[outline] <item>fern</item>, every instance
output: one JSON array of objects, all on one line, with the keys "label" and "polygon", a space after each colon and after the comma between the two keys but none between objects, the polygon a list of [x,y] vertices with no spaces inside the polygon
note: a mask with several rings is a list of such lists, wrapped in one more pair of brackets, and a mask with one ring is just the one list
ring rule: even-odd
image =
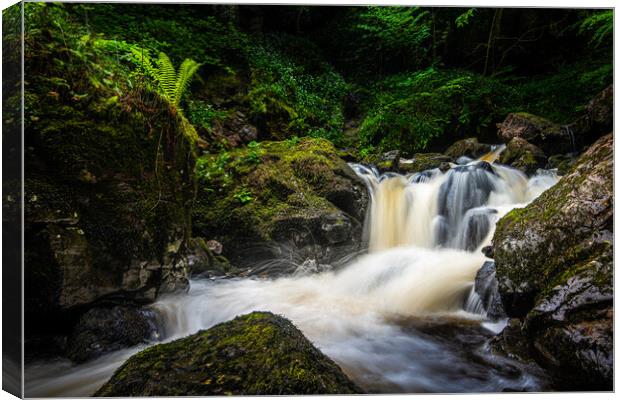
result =
[{"label": "fern", "polygon": [[590,44],[595,47],[599,47],[605,41],[613,38],[613,10],[605,10],[601,11],[596,11],[584,19],[579,25],[579,34],[583,34],[587,32],[591,34]]},{"label": "fern", "polygon": [[176,81],[174,88],[173,104],[178,107],[182,96],[186,91],[192,78],[197,71],[200,66],[198,63],[193,60],[189,59],[185,59],[181,65]]},{"label": "fern", "polygon": [[160,52],[157,60],[153,61],[148,50],[137,46],[130,46],[129,49],[132,56],[132,60],[142,71],[144,75],[150,78],[155,87],[156,92],[161,96],[178,115],[180,120],[180,125],[184,135],[192,145],[197,143],[204,144],[202,140],[193,126],[185,116],[181,107],[181,101],[188,88],[193,77],[201,65],[195,61],[190,59],[185,59],[179,69],[178,73],[169,57],[165,53]]}]

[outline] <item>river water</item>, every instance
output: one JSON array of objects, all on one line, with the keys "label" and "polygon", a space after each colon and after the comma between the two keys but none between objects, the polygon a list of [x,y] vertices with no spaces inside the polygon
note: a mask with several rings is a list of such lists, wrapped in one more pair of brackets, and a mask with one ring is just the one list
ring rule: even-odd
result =
[{"label": "river water", "polygon": [[[334,270],[317,273],[300,267],[294,275],[273,279],[245,278],[192,280],[189,293],[163,297],[149,307],[159,315],[165,341],[185,336],[251,311],[270,311],[287,317],[320,349],[337,363],[357,383],[368,392],[381,393],[523,391],[545,390],[546,380],[540,373],[512,360],[493,355],[488,348],[487,340],[502,329],[506,321],[490,321],[479,307],[472,307],[471,294],[476,272],[487,259],[479,250],[490,243],[497,220],[511,209],[524,206],[558,181],[558,177],[550,171],[540,171],[530,178],[511,168],[491,163],[495,155],[489,154],[482,160],[466,160],[445,172],[435,169],[411,175],[381,174],[374,168],[356,164],[350,165],[365,182],[372,197],[365,224],[365,234],[369,252]],[[86,396],[98,389],[127,358],[145,347],[145,345],[112,353],[77,366],[65,360],[35,362],[26,366],[26,395],[35,397],[52,396]]]}]

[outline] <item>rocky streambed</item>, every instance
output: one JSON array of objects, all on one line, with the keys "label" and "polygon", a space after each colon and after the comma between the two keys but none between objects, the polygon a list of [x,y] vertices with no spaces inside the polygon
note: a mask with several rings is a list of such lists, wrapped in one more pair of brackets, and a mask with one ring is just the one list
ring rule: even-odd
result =
[{"label": "rocky streambed", "polygon": [[[144,361],[151,363],[136,394],[272,393],[315,393],[534,390],[611,390],[613,370],[613,134],[601,135],[610,126],[600,103],[593,101],[585,115],[568,128],[522,114],[509,115],[497,133],[506,146],[495,161],[531,175],[539,168],[555,168],[562,177],[557,184],[523,207],[515,208],[498,221],[491,246],[476,252],[470,283],[484,263],[472,289],[484,302],[480,314],[466,310],[465,297],[455,310],[448,310],[437,320],[419,317],[403,319],[395,310],[375,309],[379,297],[355,304],[360,290],[372,291],[404,272],[416,270],[416,261],[398,262],[357,286],[335,285],[328,295],[347,294],[316,302],[329,286],[326,280],[344,273],[368,247],[367,216],[371,197],[364,183],[327,140],[310,138],[273,142],[231,150],[226,156],[204,156],[195,165],[200,184],[193,213],[193,239],[183,240],[184,216],[170,207],[150,214],[148,204],[135,200],[152,190],[107,164],[71,175],[70,167],[51,177],[35,173],[27,183],[27,281],[26,394],[40,396],[70,394],[83,381],[84,395],[93,394],[131,354],[160,341],[194,335],[132,357],[98,393],[130,395],[123,383],[131,369]],[[405,155],[393,151],[368,161],[389,174],[414,174],[430,170],[444,172],[498,149],[470,138],[456,143],[445,152]],[[255,342],[272,351],[269,383],[247,380],[266,360],[255,361],[251,344],[227,343],[217,332],[223,329],[239,329],[260,334]],[[159,306],[171,298],[201,303],[205,320],[173,333]],[[331,336],[311,330],[319,321],[302,317],[300,313],[331,313],[333,318],[353,318],[351,324],[322,326]],[[180,378],[187,386],[155,385],[155,381],[189,360],[197,367]],[[263,313],[254,325],[251,316],[195,334],[201,330],[253,311],[273,311],[291,320],[300,330],[282,318]],[[281,335],[291,339],[301,358],[272,342]],[[457,369],[453,370],[434,357],[449,351]],[[76,372],[86,366],[101,370],[90,379]],[[354,346],[374,354],[390,354],[364,360]],[[168,350],[177,346],[187,349],[187,361]],[[171,176],[163,195],[171,194],[176,176]],[[274,298],[274,287],[286,291],[286,298]],[[456,387],[448,384],[457,377],[468,384]],[[207,353],[197,352],[202,340],[209,344]],[[222,345],[221,353],[212,353],[215,339]],[[420,183],[433,174],[421,174]],[[243,387],[240,381],[255,382]]]}]

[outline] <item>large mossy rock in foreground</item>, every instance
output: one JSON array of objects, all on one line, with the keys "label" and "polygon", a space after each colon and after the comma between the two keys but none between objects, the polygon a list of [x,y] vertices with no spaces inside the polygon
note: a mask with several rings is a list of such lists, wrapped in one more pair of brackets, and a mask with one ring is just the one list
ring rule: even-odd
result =
[{"label": "large mossy rock in foreground", "polygon": [[508,315],[523,320],[522,330],[532,347],[536,360],[559,375],[559,386],[563,388],[611,389],[613,373],[613,134],[608,134],[600,139],[578,159],[574,167],[560,181],[525,208],[515,209],[498,222],[493,241],[499,290]]},{"label": "large mossy rock in foreground", "polygon": [[197,170],[200,188],[193,215],[194,235],[216,240],[223,244],[223,255],[236,265],[245,266],[253,265],[262,259],[289,258],[300,264],[306,258],[313,258],[322,263],[330,263],[360,249],[363,223],[368,202],[367,190],[363,182],[339,155],[332,143],[324,139],[306,137],[299,139],[276,142],[263,142],[217,155],[205,155],[198,160]]},{"label": "large mossy rock in foreground", "polygon": [[285,318],[266,312],[253,312],[176,341],[151,347],[133,356],[122,365],[105,385],[94,394],[98,396],[182,396],[227,395],[282,395],[305,394],[346,394],[361,393],[361,389],[351,382],[338,366],[314,347],[292,323]]}]

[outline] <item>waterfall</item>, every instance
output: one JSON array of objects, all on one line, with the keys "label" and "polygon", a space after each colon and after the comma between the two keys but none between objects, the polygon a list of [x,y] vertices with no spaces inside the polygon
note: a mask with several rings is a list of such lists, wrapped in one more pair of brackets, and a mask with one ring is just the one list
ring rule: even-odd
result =
[{"label": "waterfall", "polygon": [[557,181],[557,177],[550,172],[542,171],[528,180],[526,175],[515,169],[485,161],[496,159],[503,148],[500,147],[477,160],[471,161],[464,165],[455,165],[445,173],[437,169],[405,176],[392,173],[380,174],[376,169],[357,164],[350,165],[365,182],[371,194],[370,212],[366,222],[369,242],[369,251],[374,252],[400,246],[416,246],[429,249],[446,248],[473,251],[486,244],[497,220],[514,207],[524,206]]},{"label": "waterfall", "polygon": [[[298,268],[299,273],[275,279],[245,278],[191,281],[190,293],[164,296],[150,307],[161,317],[166,342],[182,337],[251,311],[271,311],[289,318],[320,349],[342,367],[351,378],[368,392],[469,392],[540,389],[539,379],[514,361],[490,354],[474,343],[483,343],[493,326],[485,318],[484,302],[477,296],[471,295],[476,273],[487,259],[478,249],[490,243],[497,220],[513,208],[524,206],[557,181],[555,173],[542,171],[530,179],[517,170],[493,163],[499,153],[495,151],[477,160],[462,160],[445,172],[435,169],[412,174],[380,173],[376,168],[359,164],[349,164],[367,186],[371,198],[364,229],[370,252],[337,269],[307,261]],[[83,365],[72,365],[66,361],[52,365],[34,365],[27,368],[27,395],[38,397],[50,394],[87,396],[107,380],[117,366],[142,346],[110,354]]]}]

